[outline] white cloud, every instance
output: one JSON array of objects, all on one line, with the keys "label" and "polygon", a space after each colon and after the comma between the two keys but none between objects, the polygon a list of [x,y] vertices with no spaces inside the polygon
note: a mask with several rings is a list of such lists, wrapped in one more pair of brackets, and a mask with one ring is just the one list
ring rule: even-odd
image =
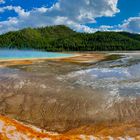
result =
[{"label": "white cloud", "polygon": [[[95,23],[97,17],[108,16],[110,17],[115,15],[115,14],[119,12],[119,10],[117,7],[118,0],[77,0],[79,1],[71,0],[60,0],[50,8],[41,7],[41,8],[32,9],[31,11],[25,12],[25,10],[18,6],[19,7],[8,6],[1,8],[0,7],[0,12],[4,12],[6,10],[14,10],[18,15],[18,17],[13,18],[9,18],[5,21],[1,21],[0,24],[0,33],[3,33],[11,30],[15,30],[27,27],[38,27],[42,26],[53,25],[64,24],[69,26],[72,28],[76,29],[90,32],[91,28],[88,27],[83,24],[88,23]],[[94,30],[96,29],[92,29],[92,33]]]},{"label": "white cloud", "polygon": [[79,0],[75,2],[75,0],[59,0],[59,2],[55,4],[52,8],[49,9],[47,15],[50,15],[54,17],[58,15],[61,16],[70,18],[69,19],[69,20],[81,23],[94,22],[96,17],[108,16],[112,16],[118,12],[120,11],[117,8],[117,4],[118,0]]},{"label": "white cloud", "polygon": [[140,16],[136,17],[131,17],[128,19],[124,21],[122,25],[119,25],[119,27],[122,31],[123,30],[135,33],[140,33]]},{"label": "white cloud", "polygon": [[11,11],[11,10],[15,11],[18,15],[19,16],[24,16],[22,17],[29,15],[29,13],[28,12],[24,12],[26,11],[19,6],[6,6],[4,7],[0,7],[0,13],[2,13],[6,11],[7,10]]},{"label": "white cloud", "polygon": [[[86,32],[92,32],[90,33],[97,31],[117,31],[115,32],[121,31],[125,31],[133,33],[137,33],[140,34],[140,15],[137,17],[131,17],[126,20],[123,21],[122,24],[110,26],[106,25],[102,25],[97,28],[90,28],[86,26],[85,27],[84,25],[82,30]],[[77,30],[80,28],[82,28],[81,26],[76,28],[78,29]]]},{"label": "white cloud", "polygon": [[4,0],[0,0],[0,4],[4,4],[6,2]]}]

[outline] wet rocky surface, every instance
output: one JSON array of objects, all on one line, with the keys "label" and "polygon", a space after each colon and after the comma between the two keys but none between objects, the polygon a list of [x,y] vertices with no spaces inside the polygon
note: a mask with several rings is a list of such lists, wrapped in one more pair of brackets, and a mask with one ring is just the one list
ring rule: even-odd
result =
[{"label": "wet rocky surface", "polygon": [[[34,63],[27,65],[25,64],[6,67],[0,67],[0,114],[5,115],[9,117],[20,121],[26,123],[31,124],[49,131],[60,132],[65,133],[69,131],[76,130],[77,133],[88,131],[90,132],[96,125],[105,123],[106,125],[111,127],[111,124],[124,124],[133,123],[139,124],[140,120],[140,56],[139,54],[135,56],[128,55],[114,60],[109,60],[98,62],[99,63],[82,64],[66,62],[60,62],[46,61]],[[135,125],[134,130],[136,130],[136,134],[140,130],[139,126]]]}]

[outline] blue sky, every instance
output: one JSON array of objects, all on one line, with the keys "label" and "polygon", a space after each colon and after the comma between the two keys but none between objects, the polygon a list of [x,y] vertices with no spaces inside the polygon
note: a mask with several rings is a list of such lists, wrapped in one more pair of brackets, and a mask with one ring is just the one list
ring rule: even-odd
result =
[{"label": "blue sky", "polygon": [[79,1],[73,0],[0,0],[0,34],[10,31],[30,27],[41,27],[53,25],[57,25],[64,24],[77,31],[84,32],[95,32],[99,30],[104,31],[127,31],[131,32],[140,33],[140,0],[77,0]]}]

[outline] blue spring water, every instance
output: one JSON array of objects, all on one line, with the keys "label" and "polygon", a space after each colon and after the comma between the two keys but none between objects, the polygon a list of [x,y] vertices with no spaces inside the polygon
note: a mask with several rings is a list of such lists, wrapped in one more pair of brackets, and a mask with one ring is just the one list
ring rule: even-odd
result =
[{"label": "blue spring water", "polygon": [[4,60],[7,59],[19,59],[34,58],[49,58],[64,57],[69,57],[74,55],[72,54],[61,53],[47,52],[40,51],[30,50],[0,50],[0,59]]}]

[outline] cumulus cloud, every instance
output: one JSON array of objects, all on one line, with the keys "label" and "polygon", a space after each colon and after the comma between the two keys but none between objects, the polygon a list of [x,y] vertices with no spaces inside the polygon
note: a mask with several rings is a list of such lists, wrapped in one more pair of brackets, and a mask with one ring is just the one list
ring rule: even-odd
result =
[{"label": "cumulus cloud", "polygon": [[118,32],[119,31],[125,31],[133,33],[137,33],[140,34],[140,15],[137,17],[131,17],[126,20],[123,21],[122,24],[110,26],[106,25],[102,25],[97,28],[90,28],[86,26],[79,26],[79,30],[81,28],[83,28],[82,30],[86,32],[92,33],[98,31],[114,31]]},{"label": "cumulus cloud", "polygon": [[[3,33],[11,30],[15,30],[27,27],[39,27],[43,26],[52,25],[64,24],[76,30],[81,30],[91,32],[91,28],[88,27],[83,24],[88,23],[96,23],[96,18],[106,16],[110,17],[115,15],[115,14],[119,12],[119,10],[117,7],[118,0],[79,0],[75,2],[75,0],[59,0],[59,1],[49,8],[43,7],[30,10],[32,11],[25,12],[25,10],[18,6],[19,7],[8,6],[1,8],[0,9],[1,14],[6,10],[14,10],[18,15],[17,17],[9,18],[5,21],[1,21],[0,24],[0,32]],[[94,29],[92,29],[93,33]]]},{"label": "cumulus cloud", "polygon": [[11,10],[15,11],[18,15],[19,16],[24,16],[22,17],[29,15],[29,13],[28,12],[24,12],[26,11],[19,6],[6,6],[4,7],[0,7],[0,13],[2,13],[6,11],[7,10],[11,11]]},{"label": "cumulus cloud", "polygon": [[128,19],[124,21],[122,25],[119,25],[119,27],[122,31],[123,30],[136,33],[140,33],[140,16],[136,17],[131,17]]},{"label": "cumulus cloud", "polygon": [[69,19],[69,20],[81,23],[94,22],[96,17],[108,16],[112,16],[118,12],[120,11],[117,8],[117,4],[118,0],[78,0],[75,4],[75,0],[60,0],[60,1],[56,3],[53,7],[49,9],[48,13],[45,14],[50,15],[54,17],[60,15],[64,17],[68,17]]}]

